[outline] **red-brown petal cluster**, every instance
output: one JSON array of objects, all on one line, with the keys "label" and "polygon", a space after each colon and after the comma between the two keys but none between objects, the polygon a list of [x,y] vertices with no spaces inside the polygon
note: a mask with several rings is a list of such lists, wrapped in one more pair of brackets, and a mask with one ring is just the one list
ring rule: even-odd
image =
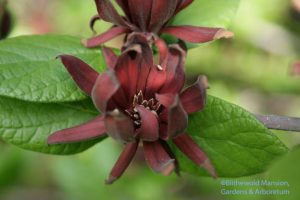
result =
[{"label": "red-brown petal cluster", "polygon": [[200,76],[195,84],[182,91],[185,79],[184,70],[185,51],[178,45],[169,46],[166,67],[162,68],[154,64],[152,52],[145,37],[137,34],[123,51],[119,58],[110,49],[102,49],[109,67],[108,71],[100,74],[85,63],[77,58],[67,55],[60,56],[62,62],[78,86],[88,95],[92,97],[95,105],[102,114],[98,117],[82,125],[59,131],[49,136],[48,143],[55,144],[77,142],[103,137],[107,134],[113,138],[126,144],[106,183],[112,183],[121,176],[130,163],[141,141],[143,146],[145,158],[148,164],[154,171],[167,175],[174,171],[178,171],[179,166],[166,141],[171,139],[179,149],[198,165],[206,168],[215,178],[216,174],[206,155],[194,141],[184,132],[188,123],[188,114],[202,110],[205,104],[207,81],[205,76]]},{"label": "red-brown petal cluster", "polygon": [[164,41],[158,37],[162,34],[167,34],[172,35],[181,40],[193,43],[203,43],[222,38],[229,38],[233,36],[232,32],[227,31],[222,28],[198,27],[186,25],[184,26],[169,26],[169,21],[179,12],[193,3],[193,0],[119,0],[115,0],[122,9],[125,14],[125,17],[119,14],[110,0],[95,0],[98,12],[98,15],[93,17],[90,24],[93,31],[94,31],[93,27],[96,20],[103,20],[112,23],[114,26],[107,31],[99,35],[83,41],[84,46],[91,48],[102,45],[106,42],[118,36],[123,34],[127,35],[133,33],[139,32],[149,36],[148,39],[150,43],[154,43],[159,50],[161,58],[160,59],[160,65],[164,66],[166,61],[167,51],[168,49]]},{"label": "red-brown petal cluster", "polygon": [[[172,142],[193,162],[209,171],[212,176],[216,178],[216,173],[206,154],[201,149],[185,131],[188,124],[188,115],[204,108],[208,83],[205,76],[199,76],[194,84],[184,90],[185,76],[184,68],[186,55],[186,49],[180,44],[167,45],[157,34],[166,33],[190,42],[206,42],[221,37],[227,37],[230,33],[218,28],[208,28],[187,26],[167,27],[167,21],[190,4],[193,0],[168,0],[164,1],[158,0],[145,1],[137,0],[117,0],[117,2],[124,11],[125,17],[120,16],[109,0],[95,0],[99,15],[93,18],[91,26],[99,19],[111,22],[115,25],[107,32],[86,41],[85,45],[91,47],[102,44],[116,36],[124,33],[128,34],[122,48],[121,55],[117,56],[110,48],[102,48],[108,70],[102,73],[98,73],[91,67],[79,59],[69,55],[63,55],[59,57],[74,81],[83,92],[92,98],[95,106],[101,113],[98,117],[84,124],[56,132],[49,136],[48,143],[55,144],[77,142],[108,136],[125,144],[124,149],[105,183],[111,184],[120,177],[129,165],[135,154],[139,145],[142,144],[145,158],[149,166],[156,172],[167,175],[174,171],[179,174],[179,165],[167,142]],[[154,60],[152,45],[156,46],[160,54],[158,65]]]}]

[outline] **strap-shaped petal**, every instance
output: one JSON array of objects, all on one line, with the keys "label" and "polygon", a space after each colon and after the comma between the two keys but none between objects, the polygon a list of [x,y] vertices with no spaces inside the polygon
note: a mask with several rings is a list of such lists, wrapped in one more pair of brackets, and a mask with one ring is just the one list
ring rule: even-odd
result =
[{"label": "strap-shaped petal", "polygon": [[166,43],[163,39],[157,38],[154,41],[154,43],[157,48],[159,52],[159,64],[162,69],[165,69],[167,65],[168,59],[168,53],[169,55],[168,47]]},{"label": "strap-shaped petal", "polygon": [[96,47],[101,45],[108,41],[113,39],[114,38],[118,36],[129,32],[129,29],[122,27],[113,27],[107,31],[97,36],[87,39],[82,40],[83,45],[88,48]]},{"label": "strap-shaped petal", "polygon": [[81,60],[73,56],[69,55],[61,55],[59,57],[66,68],[80,89],[88,95],[90,96],[93,87],[99,74],[98,72],[97,72],[87,64]]},{"label": "strap-shaped petal", "polygon": [[186,134],[183,134],[173,139],[174,144],[191,160],[198,165],[204,167],[212,176],[216,178],[217,176],[214,168],[206,154],[202,151],[200,147],[195,143],[191,137]]},{"label": "strap-shaped petal", "polygon": [[179,39],[189,42],[194,43],[203,43],[222,38],[229,38],[233,37],[233,33],[224,29],[220,28],[197,27],[194,26],[169,26],[165,28],[160,32],[172,35]]},{"label": "strap-shaped petal", "polygon": [[147,162],[150,168],[154,171],[158,173],[160,173],[164,175],[168,175],[172,173],[174,171],[175,167],[175,160],[172,158],[170,156],[163,147],[159,140],[158,141],[152,142],[143,142],[144,155]]},{"label": "strap-shaped petal", "polygon": [[206,90],[208,87],[208,81],[206,76],[199,76],[197,80],[193,85],[189,87],[181,94],[180,95],[180,99],[182,104],[185,111],[189,114],[196,112],[204,108],[206,100]]},{"label": "strap-shaped petal", "polygon": [[159,129],[158,120],[156,114],[152,113],[151,111],[140,105],[137,105],[136,108],[137,109],[140,116],[140,128],[136,131],[138,131],[138,137],[143,141],[154,141],[158,140],[159,136]]},{"label": "strap-shaped petal", "polygon": [[169,154],[172,159],[174,159],[175,168],[174,170],[177,175],[180,176],[180,168],[178,160],[177,160],[175,155],[172,151],[172,150],[169,145],[168,142],[161,140],[160,139],[161,144],[165,151]]},{"label": "strap-shaped petal", "polygon": [[[142,71],[140,68],[140,55],[139,56],[136,54],[140,54],[140,51],[138,43],[136,46],[139,50],[134,47],[128,48],[125,53],[124,51],[117,61],[116,65],[114,70],[115,70],[116,75],[120,83],[120,85],[125,94],[128,101],[132,101],[133,96],[137,93],[137,84],[139,80],[141,77],[146,78],[147,78],[148,74],[147,70]],[[132,55],[135,55],[135,57],[132,57]]]},{"label": "strap-shaped petal", "polygon": [[140,91],[145,91],[145,89],[150,70],[153,66],[153,58],[152,51],[145,37],[139,34],[134,34],[129,37],[127,42],[124,47],[125,48],[119,58],[115,68],[116,74],[124,91],[127,95],[130,101],[136,93]]},{"label": "strap-shaped petal", "polygon": [[149,99],[150,98],[154,96],[156,92],[158,92],[160,88],[162,88],[165,82],[166,82],[167,74],[165,70],[162,70],[158,67],[153,66],[150,71],[149,76],[148,75],[145,91],[145,97]]},{"label": "strap-shaped petal", "polygon": [[176,9],[178,0],[152,0],[152,5],[151,16],[149,24],[148,31],[150,31],[156,33],[160,30],[163,25],[172,17]]},{"label": "strap-shaped petal", "polygon": [[104,182],[107,184],[111,184],[119,178],[121,177],[124,172],[128,167],[135,155],[138,147],[139,142],[138,141],[136,142],[127,144],[123,150],[117,161],[112,170],[110,173],[109,178]]},{"label": "strap-shaped petal", "polygon": [[169,47],[168,61],[165,70],[167,75],[166,80],[164,86],[160,89],[158,93],[178,93],[183,88],[185,80],[185,71],[184,67],[185,63],[186,53],[179,45],[173,45]]},{"label": "strap-shaped petal", "polygon": [[176,137],[183,132],[186,128],[188,124],[188,117],[179,99],[178,95],[168,94],[158,94],[157,93],[156,98],[165,108],[166,109],[162,112],[168,112],[167,117],[167,121],[166,121],[168,125],[167,134],[169,138],[173,138]]},{"label": "strap-shaped petal", "polygon": [[192,3],[193,3],[194,0],[181,0],[181,1],[178,5],[174,14],[175,15],[187,7]]},{"label": "strap-shaped petal", "polygon": [[122,18],[114,7],[110,0],[95,0],[95,1],[99,16],[105,21],[113,23],[113,24],[126,27],[127,25],[126,21]]},{"label": "strap-shaped petal", "polygon": [[103,118],[102,116],[99,116],[94,119],[86,123],[70,128],[58,131],[50,135],[47,140],[48,144],[60,144],[69,143],[80,142],[94,139],[96,138],[105,136],[106,129],[105,128]]},{"label": "strap-shaped petal", "polygon": [[121,7],[127,18],[127,20],[128,18],[130,22],[131,20],[130,11],[129,9],[128,0],[116,0],[117,4]]},{"label": "strap-shaped petal", "polygon": [[111,112],[107,112],[104,121],[105,121],[105,125],[107,132],[107,134],[113,138],[118,141],[127,143],[128,142],[132,142],[134,141],[135,133],[133,122],[131,119],[121,112],[119,110],[115,109],[115,110]]},{"label": "strap-shaped petal", "polygon": [[117,56],[112,49],[106,47],[102,47],[102,51],[105,61],[107,65],[108,69],[114,69],[117,62],[118,57]]},{"label": "strap-shaped petal", "polygon": [[132,22],[135,24],[140,28],[140,30],[145,32],[147,31],[147,27],[150,19],[151,14],[152,2],[151,0],[128,0],[128,6],[130,10],[130,14]]},{"label": "strap-shaped petal", "polygon": [[108,103],[109,101],[118,90],[120,87],[119,81],[117,79],[113,71],[108,71],[99,75],[94,86],[92,90],[92,99],[94,103],[94,104],[98,110],[104,113],[106,112]]}]

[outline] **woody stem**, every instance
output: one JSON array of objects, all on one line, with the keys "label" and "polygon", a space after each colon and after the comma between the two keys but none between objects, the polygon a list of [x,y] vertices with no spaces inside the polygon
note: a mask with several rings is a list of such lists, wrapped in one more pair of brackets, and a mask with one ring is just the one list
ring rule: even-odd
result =
[{"label": "woody stem", "polygon": [[271,129],[281,130],[290,131],[300,132],[300,118],[283,116],[271,115],[266,115],[254,114],[254,116],[268,128]]}]

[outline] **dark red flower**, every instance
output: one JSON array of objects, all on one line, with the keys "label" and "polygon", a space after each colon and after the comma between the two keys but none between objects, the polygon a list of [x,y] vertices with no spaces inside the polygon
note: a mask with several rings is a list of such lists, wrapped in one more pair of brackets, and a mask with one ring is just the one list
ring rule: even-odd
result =
[{"label": "dark red flower", "polygon": [[138,32],[143,33],[148,36],[148,40],[157,46],[161,55],[162,60],[167,59],[163,56],[166,55],[167,47],[164,41],[158,37],[162,34],[167,34],[172,35],[179,39],[193,43],[204,43],[215,39],[233,37],[232,33],[221,28],[196,27],[187,25],[183,26],[169,26],[168,24],[169,20],[175,16],[179,12],[191,4],[194,0],[116,0],[117,4],[121,7],[125,15],[126,16],[121,16],[114,7],[110,0],[95,0],[98,12],[98,15],[92,18],[90,25],[92,29],[95,21],[100,19],[115,24],[112,28],[105,32],[95,37],[82,41],[86,47],[96,47],[122,34],[126,34],[134,32]]},{"label": "dark red flower", "polygon": [[154,65],[152,51],[145,38],[137,33],[127,45],[126,43],[126,48],[118,59],[110,49],[104,49],[104,54],[107,60],[109,71],[99,74],[85,63],[77,58],[67,55],[60,56],[63,63],[76,83],[87,95],[91,96],[95,105],[102,115],[85,124],[72,128],[59,131],[49,136],[48,143],[52,144],[73,142],[77,142],[105,136],[106,134],[117,140],[126,144],[125,149],[123,151],[111,173],[107,183],[111,183],[121,176],[130,163],[137,149],[140,142],[142,143],[146,160],[149,166],[155,171],[167,175],[178,168],[176,159],[169,149],[167,141],[172,140],[177,147],[189,158],[197,164],[204,167],[215,177],[216,175],[213,167],[210,163],[208,157],[188,135],[184,133],[188,123],[188,114],[201,110],[204,106],[205,102],[207,82],[205,76],[200,76],[195,84],[181,92],[185,81],[184,67],[185,57],[185,51],[178,45],[173,45],[169,47],[167,64],[165,69],[158,65]]}]

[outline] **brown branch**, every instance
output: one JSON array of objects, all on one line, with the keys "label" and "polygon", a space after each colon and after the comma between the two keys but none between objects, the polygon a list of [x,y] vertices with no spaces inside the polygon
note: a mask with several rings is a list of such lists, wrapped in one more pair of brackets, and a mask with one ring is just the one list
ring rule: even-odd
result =
[{"label": "brown branch", "polygon": [[254,114],[254,116],[268,128],[271,129],[281,130],[290,131],[300,132],[300,118],[292,117],[281,116],[273,115],[266,115]]}]

